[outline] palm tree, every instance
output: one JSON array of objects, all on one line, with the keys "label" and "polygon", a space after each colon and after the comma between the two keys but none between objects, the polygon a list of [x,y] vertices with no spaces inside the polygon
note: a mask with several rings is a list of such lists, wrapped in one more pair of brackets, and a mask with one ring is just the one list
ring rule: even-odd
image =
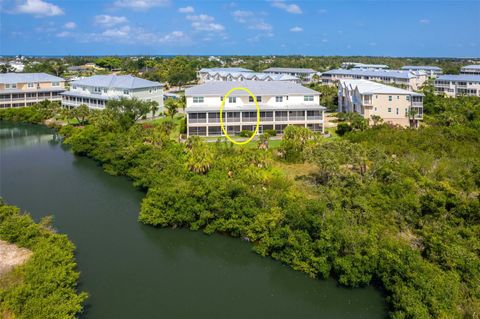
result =
[{"label": "palm tree", "polygon": [[408,119],[409,117],[411,127],[412,127],[416,128],[417,126],[416,116],[418,113],[417,109],[411,108],[410,109],[408,112]]},{"label": "palm tree", "polygon": [[164,106],[166,110],[164,113],[166,114],[164,115],[170,116],[173,120],[173,118],[178,112],[178,102],[173,99],[167,99],[165,102]]},{"label": "palm tree", "polygon": [[377,124],[381,124],[383,121],[383,119],[378,115],[371,115],[372,123],[373,121],[373,126],[377,126]]}]

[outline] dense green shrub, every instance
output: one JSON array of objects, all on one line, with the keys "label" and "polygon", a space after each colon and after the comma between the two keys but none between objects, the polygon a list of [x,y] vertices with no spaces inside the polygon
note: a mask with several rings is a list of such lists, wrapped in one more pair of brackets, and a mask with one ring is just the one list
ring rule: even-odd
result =
[{"label": "dense green shrub", "polygon": [[252,136],[253,135],[253,131],[249,130],[242,130],[239,134],[240,137],[244,137],[248,138]]}]

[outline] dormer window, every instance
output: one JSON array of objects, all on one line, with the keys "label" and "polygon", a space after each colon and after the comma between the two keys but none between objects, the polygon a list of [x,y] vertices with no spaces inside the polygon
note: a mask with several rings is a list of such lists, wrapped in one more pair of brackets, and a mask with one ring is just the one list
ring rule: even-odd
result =
[{"label": "dormer window", "polygon": [[100,87],[94,87],[94,93],[101,93],[101,91],[102,91]]},{"label": "dormer window", "polygon": [[55,87],[60,86],[60,83],[58,82],[52,82],[52,86]]},{"label": "dormer window", "polygon": [[229,97],[229,103],[236,103],[236,97]]},{"label": "dormer window", "polygon": [[15,89],[17,87],[16,83],[12,83],[14,84],[7,84],[5,85],[6,89]]},{"label": "dormer window", "polygon": [[304,101],[314,101],[314,96],[312,95],[308,95],[304,96]]},{"label": "dormer window", "polygon": [[28,88],[34,88],[34,83],[29,83],[27,84]]},{"label": "dormer window", "polygon": [[74,85],[72,86],[73,90],[76,90],[78,88],[76,87],[78,86]]},{"label": "dormer window", "polygon": [[276,96],[275,99],[276,102],[283,102],[283,96]]},{"label": "dormer window", "polygon": [[125,90],[122,92],[126,95],[129,95],[130,93],[130,91],[129,90]]},{"label": "dormer window", "polygon": [[198,96],[194,96],[193,99],[193,103],[203,103],[204,101],[204,97]]}]

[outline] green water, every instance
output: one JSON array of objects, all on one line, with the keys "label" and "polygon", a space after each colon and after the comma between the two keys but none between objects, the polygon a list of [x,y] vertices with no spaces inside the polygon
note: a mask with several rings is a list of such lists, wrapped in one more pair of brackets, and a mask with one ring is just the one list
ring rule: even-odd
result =
[{"label": "green water", "polygon": [[137,215],[143,194],[132,187],[130,181],[124,178],[108,176],[93,160],[75,156],[55,139],[52,131],[40,126],[28,125],[14,125],[0,122],[0,195],[9,203],[29,211],[36,220],[45,215],[53,215],[58,231],[67,234],[77,247],[77,260],[81,273],[80,288],[90,294],[83,318],[323,318],[386,318],[387,312],[382,295],[375,288],[347,289],[338,287],[333,280],[314,280],[269,258],[263,258],[252,252],[248,243],[221,235],[207,235],[182,229],[158,229],[137,223]]}]

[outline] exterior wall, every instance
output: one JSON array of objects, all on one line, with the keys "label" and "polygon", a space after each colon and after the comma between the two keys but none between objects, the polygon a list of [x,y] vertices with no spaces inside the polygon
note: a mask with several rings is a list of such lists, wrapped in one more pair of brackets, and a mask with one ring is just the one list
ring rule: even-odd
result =
[{"label": "exterior wall", "polygon": [[[221,105],[223,97],[215,96],[204,96],[204,103],[193,103],[193,96],[186,96],[186,103],[187,107],[204,106],[212,107],[214,109],[219,109]],[[316,105],[320,105],[320,99],[319,95],[313,95],[313,101],[305,102],[304,95],[288,95],[288,104],[297,104]],[[261,103],[259,100],[259,104],[270,106],[284,106],[287,102],[287,96],[283,95],[283,102],[276,102],[276,96],[261,96]],[[236,97],[236,103],[231,103],[227,100],[224,105],[236,105],[240,106],[245,105],[250,105],[254,106],[254,102],[249,102],[249,97]]]},{"label": "exterior wall", "polygon": [[462,67],[460,73],[461,74],[479,75],[480,75],[480,67],[478,68],[470,68]]},{"label": "exterior wall", "polygon": [[34,83],[34,86],[29,88],[27,83],[17,83],[15,89],[7,89],[4,83],[0,83],[0,108],[21,107],[30,106],[44,100],[57,101],[63,100],[59,94],[65,90],[65,81],[60,81],[58,86],[53,86],[51,82],[46,82]]},{"label": "exterior wall", "polygon": [[475,96],[480,96],[480,82],[459,81],[455,81],[437,80],[434,84],[435,90],[437,94],[444,94],[449,97],[455,97],[460,95]]},{"label": "exterior wall", "polygon": [[403,85],[412,90],[417,90],[427,81],[428,77],[427,75],[421,75],[410,79],[393,77],[375,76],[352,75],[350,74],[322,74],[322,82],[323,84],[332,86],[337,85],[338,81],[344,79],[362,79],[379,82],[387,84],[392,84]]}]

